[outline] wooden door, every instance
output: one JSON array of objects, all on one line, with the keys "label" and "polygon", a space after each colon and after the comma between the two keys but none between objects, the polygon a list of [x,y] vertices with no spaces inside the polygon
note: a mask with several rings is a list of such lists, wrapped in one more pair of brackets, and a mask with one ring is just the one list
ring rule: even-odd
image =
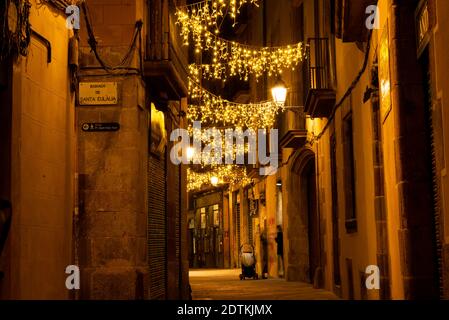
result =
[{"label": "wooden door", "polygon": [[316,269],[320,266],[320,251],[319,228],[319,221],[317,208],[316,187],[316,183],[315,164],[313,160],[311,160],[305,171],[305,176],[307,192],[307,207],[309,223],[309,263],[310,279],[313,284]]}]

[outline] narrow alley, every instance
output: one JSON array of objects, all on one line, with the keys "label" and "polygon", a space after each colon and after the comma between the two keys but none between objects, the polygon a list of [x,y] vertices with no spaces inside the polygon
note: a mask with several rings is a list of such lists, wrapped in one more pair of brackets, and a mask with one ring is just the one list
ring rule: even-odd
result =
[{"label": "narrow alley", "polygon": [[449,124],[449,0],[0,0],[0,300],[149,300],[153,301],[224,300],[349,300],[449,300]]},{"label": "narrow alley", "polygon": [[192,296],[193,300],[288,300],[337,300],[338,298],[335,294],[319,289],[314,289],[311,285],[298,282],[288,282],[282,279],[239,280],[240,269],[212,269],[214,270],[207,269],[203,270],[194,270],[190,271],[190,282],[192,289]]}]

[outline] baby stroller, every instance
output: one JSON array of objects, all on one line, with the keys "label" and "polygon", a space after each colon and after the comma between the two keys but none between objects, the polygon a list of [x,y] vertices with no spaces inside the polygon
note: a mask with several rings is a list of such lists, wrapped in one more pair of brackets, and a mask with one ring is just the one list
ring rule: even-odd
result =
[{"label": "baby stroller", "polygon": [[249,244],[245,244],[243,245],[242,245],[240,250],[242,269],[242,274],[240,274],[240,280],[244,280],[247,278],[251,278],[255,280],[259,279],[258,278],[258,274],[256,272],[256,264],[255,251],[253,246]]}]

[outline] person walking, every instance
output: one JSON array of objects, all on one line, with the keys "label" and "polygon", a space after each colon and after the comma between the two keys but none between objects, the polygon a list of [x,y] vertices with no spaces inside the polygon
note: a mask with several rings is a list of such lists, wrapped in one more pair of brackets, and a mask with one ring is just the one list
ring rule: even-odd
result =
[{"label": "person walking", "polygon": [[268,243],[266,227],[266,222],[265,224],[265,228],[261,234],[260,236],[262,255],[262,262],[261,260],[262,266],[262,279],[267,279],[268,277]]},{"label": "person walking", "polygon": [[279,224],[279,226],[277,226],[277,236],[275,239],[275,240],[277,243],[278,266],[278,274],[280,278],[283,278],[284,276],[284,272],[283,253],[283,235],[282,228]]}]

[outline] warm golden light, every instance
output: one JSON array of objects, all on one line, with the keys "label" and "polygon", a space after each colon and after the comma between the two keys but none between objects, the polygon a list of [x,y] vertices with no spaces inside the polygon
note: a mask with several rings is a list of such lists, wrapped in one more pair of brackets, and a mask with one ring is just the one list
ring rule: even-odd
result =
[{"label": "warm golden light", "polygon": [[187,156],[186,154],[188,161],[192,161],[194,157],[196,152],[195,153],[195,148],[191,147],[187,148]]},{"label": "warm golden light", "polygon": [[219,183],[219,178],[217,176],[213,176],[212,178],[211,176],[211,183],[213,186],[217,186]]},{"label": "warm golden light", "polygon": [[390,50],[389,46],[388,29],[385,29],[382,36],[380,41],[379,58],[379,71],[380,93],[380,112],[381,110],[382,122],[387,117],[392,107],[391,86],[390,61],[389,50]]},{"label": "warm golden light", "polygon": [[[236,24],[237,16],[241,13],[240,10],[243,4],[252,4],[258,7],[260,0],[230,0],[229,4],[222,0],[207,0],[205,1],[200,1],[195,3],[177,7],[177,10],[175,14],[177,17],[177,24],[180,24],[184,29],[184,26],[188,26],[193,33],[212,29],[215,33],[219,33],[220,21],[228,15],[234,20],[234,27]],[[183,30],[182,36],[186,37]]]},{"label": "warm golden light", "polygon": [[[270,76],[277,76],[285,69],[294,70],[296,66],[306,58],[306,48],[302,42],[290,45],[275,47],[266,47],[252,46],[225,39],[218,36],[220,21],[224,18],[227,5],[222,1],[213,0],[211,5],[207,2],[177,8],[176,15],[177,19],[176,24],[179,26],[184,45],[192,45],[196,53],[209,52],[212,57],[212,63],[208,65],[201,65],[202,71],[200,76],[210,79],[219,79],[226,81],[228,76],[238,76],[241,80],[248,81],[251,75],[258,78],[266,73]],[[237,4],[237,0],[231,0],[231,9],[228,13],[234,20],[239,13],[239,7],[245,3],[251,3],[257,5],[258,0],[240,0]]]},{"label": "warm golden light", "polygon": [[217,186],[221,183],[224,184],[229,184],[230,187],[237,185],[239,185],[243,187],[250,184],[253,181],[247,175],[246,168],[234,165],[219,165],[221,166],[211,167],[208,171],[202,172],[196,172],[189,168],[187,170],[188,183],[187,186],[188,191],[192,191],[199,190],[203,187],[208,185]]},{"label": "warm golden light", "polygon": [[272,96],[275,103],[279,105],[284,105],[286,101],[287,95],[287,89],[284,82],[282,80],[278,80],[278,81],[274,87],[272,89]]},{"label": "warm golden light", "polygon": [[266,74],[270,77],[282,74],[283,70],[294,70],[300,63],[306,59],[306,51],[303,43],[299,43],[282,47],[252,47],[232,41],[225,40],[206,30],[205,33],[194,37],[194,49],[209,52],[213,55],[213,61],[209,64],[203,64],[198,67],[202,67],[201,76],[206,79],[213,79],[225,81],[230,77],[238,77],[244,81],[249,81],[251,74],[257,79]]},{"label": "warm golden light", "polygon": [[275,123],[278,114],[283,111],[283,104],[279,104],[272,101],[256,103],[244,104],[231,102],[211,93],[200,86],[195,70],[195,68],[190,69],[193,79],[189,79],[189,94],[191,102],[189,106],[187,116],[190,123],[194,121],[201,121],[203,125],[211,126],[250,128],[255,130],[265,128],[271,128]]}]

